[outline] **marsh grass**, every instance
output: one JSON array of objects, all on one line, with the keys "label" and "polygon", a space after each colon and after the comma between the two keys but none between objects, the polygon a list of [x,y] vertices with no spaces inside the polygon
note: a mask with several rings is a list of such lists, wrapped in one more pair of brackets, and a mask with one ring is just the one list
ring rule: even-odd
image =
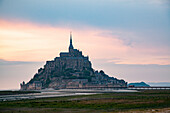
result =
[{"label": "marsh grass", "polygon": [[143,91],[135,93],[109,93],[90,95],[68,96],[69,97],[59,97],[47,98],[28,100],[10,101],[4,102],[0,102],[0,111],[3,111],[4,108],[16,109],[17,108],[29,108],[35,109],[39,108],[40,110],[45,109],[42,111],[47,110],[54,111],[66,109],[65,110],[71,109],[74,110],[82,110],[87,111],[85,110],[100,111],[120,111],[145,109],[162,108],[166,108],[170,107],[170,90],[143,90]]}]

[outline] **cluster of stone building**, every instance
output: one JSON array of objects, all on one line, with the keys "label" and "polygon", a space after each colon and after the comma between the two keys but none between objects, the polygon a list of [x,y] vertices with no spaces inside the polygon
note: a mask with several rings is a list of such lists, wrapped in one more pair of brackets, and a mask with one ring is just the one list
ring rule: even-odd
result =
[{"label": "cluster of stone building", "polygon": [[60,53],[60,57],[56,57],[55,59],[51,61],[47,61],[43,68],[40,68],[38,71],[30,81],[26,84],[24,82],[20,84],[21,86],[21,90],[38,90],[48,88],[60,89],[67,88],[79,88],[98,87],[126,87],[127,85],[127,83],[123,80],[119,80],[113,77],[110,77],[107,75],[102,71],[101,72],[95,71],[92,68],[91,63],[89,60],[88,56],[83,56],[81,51],[78,50],[73,48],[72,41],[72,35],[70,35],[70,41],[69,52],[62,52]]},{"label": "cluster of stone building", "polygon": [[42,88],[42,83],[39,81],[34,81],[34,82],[29,84],[25,84],[24,80],[23,83],[20,84],[21,88],[21,90],[41,90]]}]

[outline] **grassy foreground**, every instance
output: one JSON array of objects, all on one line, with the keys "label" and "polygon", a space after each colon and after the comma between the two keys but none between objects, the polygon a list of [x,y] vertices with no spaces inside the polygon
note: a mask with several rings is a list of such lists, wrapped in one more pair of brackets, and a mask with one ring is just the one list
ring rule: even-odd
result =
[{"label": "grassy foreground", "polygon": [[99,112],[132,112],[136,111],[137,112],[149,110],[153,110],[152,112],[159,110],[165,109],[170,111],[170,90],[146,90],[141,92],[133,93],[108,93],[92,95],[74,96],[63,97],[47,98],[38,99],[30,100],[10,101],[6,102],[0,102],[0,112],[29,112],[39,112],[43,113],[48,112],[54,113],[55,112],[78,112],[76,113],[82,112],[86,113],[87,112],[94,112],[92,113]]}]

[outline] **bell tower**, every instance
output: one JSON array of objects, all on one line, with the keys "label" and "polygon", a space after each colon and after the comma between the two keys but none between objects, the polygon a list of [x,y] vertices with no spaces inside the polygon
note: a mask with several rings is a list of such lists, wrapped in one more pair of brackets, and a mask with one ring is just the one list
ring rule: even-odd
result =
[{"label": "bell tower", "polygon": [[69,48],[69,52],[73,49],[74,49],[73,45],[72,44],[72,33],[70,31],[70,43]]}]

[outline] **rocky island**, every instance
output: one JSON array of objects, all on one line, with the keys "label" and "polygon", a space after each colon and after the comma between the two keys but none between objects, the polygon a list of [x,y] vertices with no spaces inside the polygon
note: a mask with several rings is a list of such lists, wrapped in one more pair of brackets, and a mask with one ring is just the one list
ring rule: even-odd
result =
[{"label": "rocky island", "polygon": [[82,51],[80,51],[76,49],[74,49],[72,42],[72,35],[70,32],[70,39],[69,52],[61,52],[59,57],[53,58],[55,59],[51,61],[47,61],[43,68],[38,69],[38,73],[36,73],[32,79],[27,83],[24,82],[20,84],[21,88],[21,90],[39,90],[47,88],[59,89],[72,88],[94,88],[99,87],[97,88],[106,87],[127,87],[127,82],[118,79],[113,77],[110,77],[101,70],[101,71],[94,70],[90,61],[89,62],[89,57],[87,56],[82,55]]}]

